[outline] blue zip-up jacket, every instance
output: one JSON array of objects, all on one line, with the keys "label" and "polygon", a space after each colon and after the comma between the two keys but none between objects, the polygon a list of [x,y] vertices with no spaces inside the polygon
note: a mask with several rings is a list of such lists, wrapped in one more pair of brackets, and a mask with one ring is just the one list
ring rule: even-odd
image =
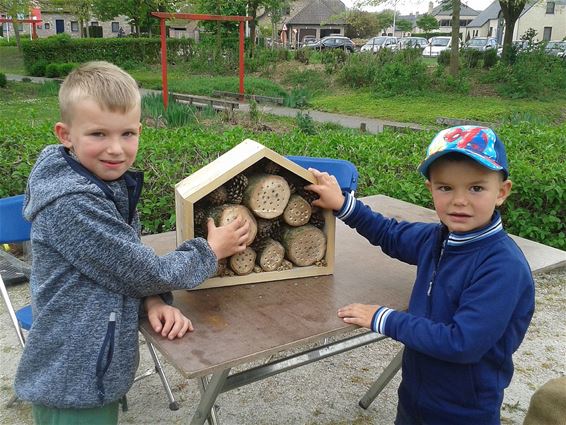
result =
[{"label": "blue zip-up jacket", "polygon": [[508,386],[513,374],[512,354],[516,351],[523,339],[534,311],[534,284],[529,266],[523,254],[514,241],[503,230],[499,213],[495,213],[490,224],[484,228],[467,234],[450,234],[443,224],[397,222],[374,212],[360,201],[346,193],[346,201],[337,216],[389,256],[417,266],[417,274],[407,313],[383,307],[379,308],[372,320],[372,329],[405,344],[402,368],[402,380],[399,390],[399,402],[405,411],[411,414],[415,423],[437,424],[480,425],[499,424],[504,389]]},{"label": "blue zip-up jacket", "polygon": [[199,238],[183,242],[175,251],[163,256],[157,256],[152,249],[141,244],[136,206],[141,191],[142,173],[127,172],[120,180],[109,182],[101,181],[70,156],[61,144],[44,148],[29,176],[23,215],[31,221],[32,267],[30,282],[34,318],[15,378],[15,390],[20,399],[55,408],[80,408],[97,407],[121,399],[132,385],[138,361],[138,327],[141,299],[146,296],[183,288],[193,288],[215,273],[217,261],[206,240]]}]

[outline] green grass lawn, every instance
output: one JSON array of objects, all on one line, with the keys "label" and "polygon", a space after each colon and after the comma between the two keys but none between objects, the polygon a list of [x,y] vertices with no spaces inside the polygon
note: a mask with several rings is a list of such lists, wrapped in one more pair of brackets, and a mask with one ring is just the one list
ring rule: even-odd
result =
[{"label": "green grass lawn", "polygon": [[468,96],[445,94],[434,94],[419,96],[400,96],[384,98],[375,97],[369,91],[342,89],[339,93],[318,95],[312,102],[313,109],[331,112],[335,112],[401,122],[413,122],[423,124],[434,124],[437,117],[456,118],[483,121],[492,123],[512,120],[518,116],[535,118],[550,123],[562,121],[566,118],[566,105],[563,100],[554,100],[546,102],[527,99],[507,99],[490,96]]},{"label": "green grass lawn", "polygon": [[22,56],[19,52],[16,46],[0,46],[0,72],[7,74],[26,75]]}]

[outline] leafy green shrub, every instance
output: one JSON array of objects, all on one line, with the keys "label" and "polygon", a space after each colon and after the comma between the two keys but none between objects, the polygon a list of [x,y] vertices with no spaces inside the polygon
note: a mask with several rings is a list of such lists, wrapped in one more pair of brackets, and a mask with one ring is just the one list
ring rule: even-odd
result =
[{"label": "leafy green shrub", "polygon": [[59,69],[59,64],[53,63],[46,65],[45,74],[45,76],[49,78],[55,78],[60,76]]},{"label": "leafy green shrub", "polygon": [[375,78],[380,74],[381,62],[379,55],[367,54],[357,54],[355,55],[350,55],[338,75],[338,81],[343,84],[353,88],[367,87],[371,86]]},{"label": "leafy green shrub", "polygon": [[563,96],[566,91],[566,61],[560,59],[546,54],[543,49],[538,48],[531,51],[523,52],[517,56],[515,63],[511,65],[500,62],[490,70],[489,76],[485,78],[488,81],[494,81],[497,85],[498,92],[503,96],[513,98],[525,98],[542,99],[559,96]]},{"label": "leafy green shrub", "polygon": [[249,102],[249,113],[250,121],[256,125],[259,121],[259,112],[258,103],[252,97]]},{"label": "leafy green shrub", "polygon": [[45,75],[46,69],[48,62],[45,60],[38,60],[29,67],[29,72],[32,76],[41,77]]},{"label": "leafy green shrub", "polygon": [[468,94],[470,91],[470,80],[467,73],[462,69],[455,77],[449,74],[444,66],[438,66],[433,74],[430,86],[434,87],[434,91],[439,92],[446,92],[464,95]]},{"label": "leafy green shrub", "polygon": [[5,88],[7,85],[7,79],[5,74],[0,72],[0,88]]},{"label": "leafy green shrub", "polygon": [[302,88],[294,88],[285,96],[284,101],[284,105],[288,107],[295,108],[302,108],[308,106],[310,100],[312,96],[308,89]]},{"label": "leafy green shrub", "polygon": [[331,50],[321,52],[321,61],[325,66],[325,71],[328,75],[334,73],[342,67],[346,60],[348,54],[345,50],[341,49],[329,49]]},{"label": "leafy green shrub", "polygon": [[418,54],[411,50],[406,50],[394,55],[392,61],[383,65],[379,73],[375,76],[372,89],[378,96],[393,96],[403,94],[415,94],[423,92],[428,86],[429,78],[427,72],[427,68]]},{"label": "leafy green shrub", "polygon": [[296,115],[296,123],[299,131],[303,134],[308,135],[312,135],[316,134],[316,127],[312,118],[308,113],[303,114],[300,110]]},{"label": "leafy green shrub", "polygon": [[448,66],[450,63],[450,50],[444,50],[440,52],[437,58],[437,61],[438,65],[444,66]]},{"label": "leafy green shrub", "polygon": [[78,67],[78,64],[74,63],[63,63],[58,65],[58,69],[59,75],[60,77],[64,77],[68,75],[73,70]]},{"label": "leafy green shrub", "polygon": [[477,68],[481,59],[483,55],[482,51],[474,49],[462,49],[460,52],[460,57],[461,63],[464,67],[469,68]]},{"label": "leafy green shrub", "polygon": [[483,66],[485,69],[489,69],[496,65],[497,61],[498,63],[497,50],[495,49],[489,49],[484,52],[483,57]]},{"label": "leafy green shrub", "polygon": [[301,63],[305,64],[309,64],[311,55],[312,53],[312,49],[302,48],[295,51],[295,60],[296,60]]}]

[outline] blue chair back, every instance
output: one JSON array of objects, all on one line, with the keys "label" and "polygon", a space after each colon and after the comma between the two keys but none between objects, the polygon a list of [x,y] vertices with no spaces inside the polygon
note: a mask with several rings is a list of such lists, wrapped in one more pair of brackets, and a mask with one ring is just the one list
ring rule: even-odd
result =
[{"label": "blue chair back", "polygon": [[325,158],[298,156],[287,156],[286,158],[307,169],[310,168],[314,168],[320,171],[328,173],[335,176],[342,190],[344,190],[352,193],[357,189],[358,177],[358,172],[354,164],[349,161],[341,159]]},{"label": "blue chair back", "polygon": [[26,241],[30,239],[31,223],[25,220],[22,213],[24,194],[0,199],[0,243],[13,243]]},{"label": "blue chair back", "polygon": [[[24,219],[22,211],[23,207],[24,195],[19,195],[0,199],[0,243],[11,243],[22,242],[30,240],[31,223]],[[22,329],[30,330],[32,323],[32,310],[31,305],[27,305],[14,313]],[[7,297],[4,302],[13,310]],[[3,280],[1,285],[5,286]]]}]

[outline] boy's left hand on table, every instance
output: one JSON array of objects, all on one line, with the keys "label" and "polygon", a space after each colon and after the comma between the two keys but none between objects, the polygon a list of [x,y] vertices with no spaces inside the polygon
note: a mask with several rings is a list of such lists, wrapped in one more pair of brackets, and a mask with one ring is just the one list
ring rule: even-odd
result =
[{"label": "boy's left hand on table", "polygon": [[371,305],[355,303],[343,307],[338,310],[338,317],[342,318],[345,323],[358,325],[366,328],[371,329],[371,322],[374,314],[380,306],[378,305]]},{"label": "boy's left hand on table", "polygon": [[153,330],[163,336],[168,338],[170,340],[183,337],[186,333],[194,330],[193,326],[190,320],[178,309],[165,303],[159,296],[155,297],[148,297],[145,302],[145,306],[147,313],[149,322]]}]

